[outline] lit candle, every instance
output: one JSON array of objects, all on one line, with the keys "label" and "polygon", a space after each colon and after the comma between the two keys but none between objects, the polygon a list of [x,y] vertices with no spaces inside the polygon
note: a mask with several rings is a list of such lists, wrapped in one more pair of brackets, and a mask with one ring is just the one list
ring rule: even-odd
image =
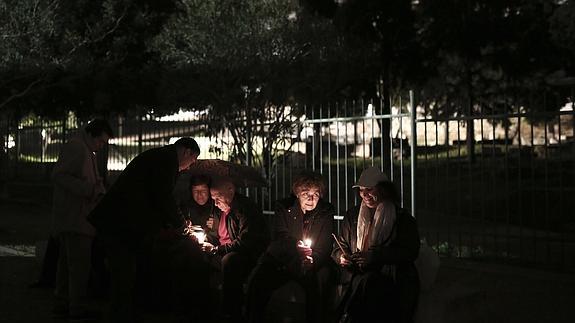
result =
[{"label": "lit candle", "polygon": [[196,238],[199,244],[203,244],[205,240],[205,236],[206,236],[204,232],[194,232],[193,234]]},{"label": "lit candle", "polygon": [[309,248],[311,248],[312,240],[310,239],[304,239],[304,241],[303,241],[305,246]]}]

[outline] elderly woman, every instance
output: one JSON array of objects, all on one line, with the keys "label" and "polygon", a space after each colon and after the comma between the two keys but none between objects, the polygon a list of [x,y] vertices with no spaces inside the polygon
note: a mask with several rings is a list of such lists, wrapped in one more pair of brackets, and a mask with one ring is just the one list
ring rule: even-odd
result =
[{"label": "elderly woman", "polygon": [[329,284],[330,268],[333,263],[330,258],[332,243],[333,217],[335,210],[331,204],[321,198],[324,190],[323,180],[319,175],[308,173],[301,175],[295,179],[292,186],[293,196],[283,200],[277,201],[275,213],[272,223],[272,242],[254,270],[248,288],[248,315],[250,322],[264,322],[266,306],[273,292],[289,281],[294,280],[300,283],[306,292],[306,322],[318,322],[327,321],[328,305],[324,302],[329,299],[327,289]]},{"label": "elderly woman", "polygon": [[364,170],[354,188],[358,188],[361,199],[360,205],[348,210],[342,228],[342,233],[331,256],[342,268],[345,290],[337,312],[341,317],[340,322],[412,322],[419,292],[419,281],[414,262],[418,254],[420,242],[415,219],[398,205],[398,196],[394,186],[378,168],[371,167]]}]

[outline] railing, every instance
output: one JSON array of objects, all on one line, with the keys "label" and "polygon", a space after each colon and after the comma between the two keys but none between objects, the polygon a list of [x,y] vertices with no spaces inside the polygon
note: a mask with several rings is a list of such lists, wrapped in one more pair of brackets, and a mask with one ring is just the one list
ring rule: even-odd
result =
[{"label": "railing", "polygon": [[[538,113],[523,112],[488,114],[478,111],[472,116],[427,117],[430,113],[421,107],[413,114],[413,95],[403,97],[389,115],[383,112],[381,102],[355,101],[303,108],[303,117],[297,118],[275,138],[268,138],[273,119],[251,121],[250,142],[239,148],[231,128],[233,121],[240,127],[248,126],[246,119],[224,120],[214,118],[205,111],[192,114],[181,119],[149,116],[130,116],[110,120],[117,135],[110,143],[106,160],[111,179],[135,156],[146,149],[162,146],[181,136],[194,136],[202,149],[201,158],[219,158],[247,163],[238,151],[248,148],[253,152],[250,164],[261,169],[270,184],[263,188],[252,188],[245,191],[269,214],[275,200],[289,195],[292,179],[301,169],[313,170],[323,175],[327,185],[326,198],[339,210],[335,222],[337,227],[346,210],[358,203],[358,195],[351,188],[364,167],[375,165],[385,171],[396,184],[401,194],[403,206],[417,215],[421,234],[441,255],[535,264],[564,269],[572,268],[575,263],[575,167],[574,117],[573,110]],[[22,128],[7,123],[2,127],[4,156],[3,178],[48,177],[51,162],[56,160],[59,147],[73,131],[69,121],[33,123]],[[469,146],[466,138],[471,120],[474,126],[474,145]],[[180,183],[180,194],[186,194],[185,177]]]}]

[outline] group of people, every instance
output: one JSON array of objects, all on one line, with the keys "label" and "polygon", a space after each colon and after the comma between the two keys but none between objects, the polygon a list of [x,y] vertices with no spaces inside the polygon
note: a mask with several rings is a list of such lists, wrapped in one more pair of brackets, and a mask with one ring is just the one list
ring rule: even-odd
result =
[{"label": "group of people", "polygon": [[[60,242],[60,256],[57,275],[55,312],[73,319],[91,318],[95,316],[88,302],[86,293],[91,263],[91,245],[95,235],[104,246],[106,262],[111,277],[108,319],[112,322],[137,322],[138,318],[133,305],[138,275],[146,266],[141,259],[148,259],[150,254],[158,254],[166,265],[161,275],[169,277],[170,293],[166,298],[174,297],[174,310],[192,321],[207,320],[213,317],[211,309],[216,308],[220,318],[230,322],[265,322],[267,305],[274,291],[290,281],[297,281],[306,293],[306,322],[411,322],[417,305],[419,290],[419,280],[414,264],[419,248],[419,236],[414,218],[399,206],[397,192],[392,182],[376,166],[365,169],[354,187],[359,191],[360,203],[346,213],[340,235],[334,229],[335,207],[323,198],[325,188],[322,176],[312,173],[303,173],[294,179],[291,196],[276,202],[275,213],[267,222],[260,208],[247,197],[238,192],[232,179],[224,177],[192,176],[190,183],[190,199],[178,204],[173,193],[177,176],[196,162],[201,150],[193,138],[182,138],[171,145],[146,151],[133,159],[107,191],[97,170],[94,153],[114,134],[105,121],[95,120],[64,146],[54,170],[54,228]],[[209,296],[214,275],[221,281],[221,301],[215,306]],[[200,226],[205,236],[205,240],[186,233],[191,225]]]}]

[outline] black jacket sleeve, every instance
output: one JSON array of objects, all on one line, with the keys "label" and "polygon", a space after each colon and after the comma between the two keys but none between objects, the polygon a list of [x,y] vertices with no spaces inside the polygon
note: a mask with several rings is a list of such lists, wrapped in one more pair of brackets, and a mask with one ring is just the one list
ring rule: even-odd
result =
[{"label": "black jacket sleeve", "polygon": [[410,214],[398,208],[397,221],[395,229],[396,231],[396,237],[388,246],[374,246],[368,251],[372,253],[375,264],[380,266],[386,264],[399,264],[413,262],[417,257],[419,253],[420,241],[416,221]]},{"label": "black jacket sleeve", "polygon": [[276,201],[276,206],[275,210],[274,215],[271,222],[271,236],[272,240],[289,239],[290,234],[286,220],[286,216],[288,212],[288,208],[281,203]]},{"label": "black jacket sleeve", "polygon": [[334,207],[328,203],[322,203],[322,208],[319,212],[317,222],[312,229],[315,233],[317,241],[313,242],[312,249],[312,257],[314,261],[314,266],[317,267],[324,265],[329,260],[332,249],[332,243],[333,239],[331,235],[333,232],[333,216],[335,213]]},{"label": "black jacket sleeve", "polygon": [[252,202],[244,197],[235,212],[236,219],[232,222],[233,227],[228,226],[228,231],[234,231],[229,233],[232,238],[232,242],[228,244],[220,246],[218,250],[218,254],[225,254],[234,251],[246,251],[255,255],[259,254],[266,248],[269,241],[269,231],[265,223],[261,210]]},{"label": "black jacket sleeve", "polygon": [[342,254],[344,252],[350,255],[353,253],[354,243],[354,236],[352,230],[356,230],[354,223],[354,214],[356,214],[356,208],[352,208],[346,212],[346,216],[344,218],[341,229],[341,233],[338,238],[343,250],[343,252],[339,246],[335,241],[333,244],[332,259],[339,265],[339,259]]}]

